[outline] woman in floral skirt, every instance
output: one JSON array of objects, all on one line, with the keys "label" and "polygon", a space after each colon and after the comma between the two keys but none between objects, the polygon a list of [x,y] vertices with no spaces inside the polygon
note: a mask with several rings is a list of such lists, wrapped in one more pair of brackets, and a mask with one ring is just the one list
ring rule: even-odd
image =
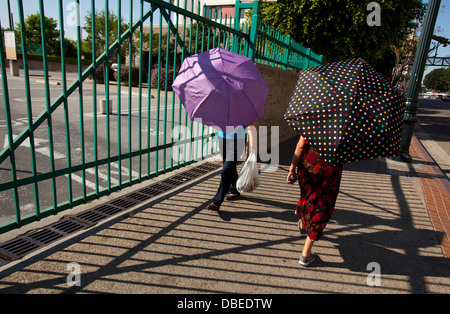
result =
[{"label": "woman in floral skirt", "polygon": [[311,253],[311,249],[315,241],[319,240],[334,210],[336,201],[339,191],[342,173],[342,165],[329,165],[312,145],[307,142],[301,135],[295,150],[287,179],[288,183],[293,184],[298,177],[301,192],[296,210],[296,214],[299,219],[300,236],[307,236],[299,263],[305,267],[315,260],[315,256]]}]

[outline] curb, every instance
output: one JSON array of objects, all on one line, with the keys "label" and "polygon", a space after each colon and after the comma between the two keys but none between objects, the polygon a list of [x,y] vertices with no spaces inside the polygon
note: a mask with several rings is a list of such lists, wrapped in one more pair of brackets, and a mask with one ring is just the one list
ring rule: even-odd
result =
[{"label": "curb", "polygon": [[441,170],[432,157],[428,153],[420,141],[416,136],[413,136],[410,147],[412,156],[423,161],[426,171],[418,169],[414,169],[419,179],[423,189],[426,204],[430,219],[434,228],[440,245],[448,265],[450,268],[450,181],[447,177]]}]

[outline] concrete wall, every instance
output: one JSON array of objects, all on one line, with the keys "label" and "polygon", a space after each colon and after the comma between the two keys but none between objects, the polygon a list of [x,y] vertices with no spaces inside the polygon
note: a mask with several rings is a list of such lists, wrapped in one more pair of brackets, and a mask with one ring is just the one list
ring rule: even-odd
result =
[{"label": "concrete wall", "polygon": [[[38,60],[28,60],[28,66],[29,70],[43,70],[43,62]],[[62,71],[61,64],[60,62],[48,62],[48,71]],[[69,72],[78,72],[78,65],[76,64],[72,64],[66,63],[66,71]],[[17,60],[20,69],[23,69],[23,59],[19,59]],[[84,71],[88,66],[86,65],[82,65],[82,70]],[[9,68],[9,60],[7,63],[7,68]]]},{"label": "concrete wall", "polygon": [[284,115],[295,89],[299,74],[295,72],[289,71],[260,64],[255,64],[263,76],[270,88],[270,91],[266,102],[262,119],[255,124],[258,130],[260,131],[260,126],[267,126],[268,130],[268,139],[261,138],[261,132],[258,133],[259,137],[258,141],[259,145],[263,145],[267,143],[269,149],[272,142],[276,140],[271,138],[271,126],[278,126],[279,132],[279,143],[282,143],[294,137],[298,137],[298,133],[286,124],[283,119]]}]

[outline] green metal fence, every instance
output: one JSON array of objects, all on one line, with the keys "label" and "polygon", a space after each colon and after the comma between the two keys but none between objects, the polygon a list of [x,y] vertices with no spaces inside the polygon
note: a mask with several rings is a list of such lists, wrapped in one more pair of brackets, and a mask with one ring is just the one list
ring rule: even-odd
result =
[{"label": "green metal fence", "polygon": [[[86,39],[82,41],[82,26],[77,24],[77,73],[69,73],[64,51],[65,21],[67,17],[62,0],[58,1],[59,28],[61,47],[60,70],[50,71],[46,45],[44,16],[46,11],[43,0],[38,0],[41,19],[42,61],[41,82],[37,82],[29,66],[23,0],[17,0],[23,61],[23,72],[20,78],[8,76],[3,35],[0,33],[2,104],[0,111],[0,168],[0,234],[84,203],[205,158],[217,153],[214,129],[191,120],[170,87],[184,58],[218,46],[250,57],[259,62],[296,71],[320,63],[321,58],[300,45],[293,43],[270,28],[260,23],[257,18],[258,2],[244,3],[237,1],[235,18],[210,12],[209,17],[200,14],[206,11],[198,5],[195,13],[185,8],[194,8],[194,1],[177,0],[173,3],[156,0],[117,1],[117,35],[105,36],[103,48],[94,40],[86,45]],[[110,22],[111,9],[107,0],[99,6],[98,1],[90,0],[90,12],[95,12],[101,7],[105,13],[103,24],[106,34],[115,27]],[[239,25],[239,9],[254,9],[251,27]],[[87,58],[93,60],[87,67],[83,67],[84,45],[92,50]],[[93,35],[101,30],[93,17],[89,26]],[[128,5],[128,23],[123,22],[122,5]],[[133,68],[133,58],[139,58],[138,66]],[[139,4],[139,12],[133,12],[135,2]],[[116,70],[110,67],[110,63],[117,63]]]},{"label": "green metal fence", "polygon": [[321,65],[323,57],[315,53],[309,48],[303,46],[297,42],[291,39],[289,35],[286,35],[267,25],[261,22],[260,21],[257,33],[255,61],[259,63],[266,64],[275,67],[279,67],[286,70],[297,71],[318,65]]}]

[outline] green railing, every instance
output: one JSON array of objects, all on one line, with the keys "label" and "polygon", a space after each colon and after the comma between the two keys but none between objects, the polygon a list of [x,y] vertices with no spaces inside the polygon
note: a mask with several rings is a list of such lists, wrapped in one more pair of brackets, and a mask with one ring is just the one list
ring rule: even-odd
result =
[{"label": "green railing", "polygon": [[259,63],[266,64],[275,67],[279,67],[287,70],[298,71],[321,64],[323,57],[315,53],[309,48],[305,47],[291,39],[289,35],[286,35],[267,25],[261,22],[260,21],[257,33],[255,61]]},{"label": "green railing", "polygon": [[[320,63],[320,58],[301,46],[279,38],[257,21],[258,2],[248,4],[237,1],[235,18],[210,13],[210,16],[202,16],[200,5],[195,13],[185,9],[194,7],[194,1],[176,0],[174,4],[158,0],[135,0],[123,1],[128,6],[128,24],[122,22],[122,0],[117,0],[117,39],[113,42],[106,36],[103,50],[94,39],[90,46],[92,51],[88,59],[94,60],[86,67],[82,67],[83,46],[81,25],[76,26],[78,64],[76,73],[68,73],[64,52],[65,22],[67,17],[62,0],[58,1],[59,28],[61,47],[61,70],[51,72],[46,47],[45,13],[44,0],[39,0],[39,5],[42,45],[42,70],[43,82],[37,83],[29,68],[23,0],[17,0],[23,60],[23,73],[21,78],[9,76],[6,67],[4,40],[0,31],[2,98],[3,104],[0,109],[0,176],[0,234],[84,203],[205,158],[217,153],[214,129],[191,120],[170,87],[184,58],[218,46],[250,57],[257,61],[296,70]],[[239,9],[254,8],[252,24],[248,29],[239,27]],[[103,8],[105,13],[104,27],[106,35],[113,28],[109,21],[110,10],[109,1],[105,0]],[[139,58],[138,68],[134,69],[131,62],[123,66],[123,61],[129,54]],[[92,17],[91,32],[96,35],[98,25]],[[90,0],[90,12],[96,12],[96,0]],[[117,62],[117,74],[109,65],[113,62]],[[139,12],[133,12],[134,3],[139,3]],[[60,80],[54,85],[55,75]],[[163,30],[167,24],[167,36]]]}]

